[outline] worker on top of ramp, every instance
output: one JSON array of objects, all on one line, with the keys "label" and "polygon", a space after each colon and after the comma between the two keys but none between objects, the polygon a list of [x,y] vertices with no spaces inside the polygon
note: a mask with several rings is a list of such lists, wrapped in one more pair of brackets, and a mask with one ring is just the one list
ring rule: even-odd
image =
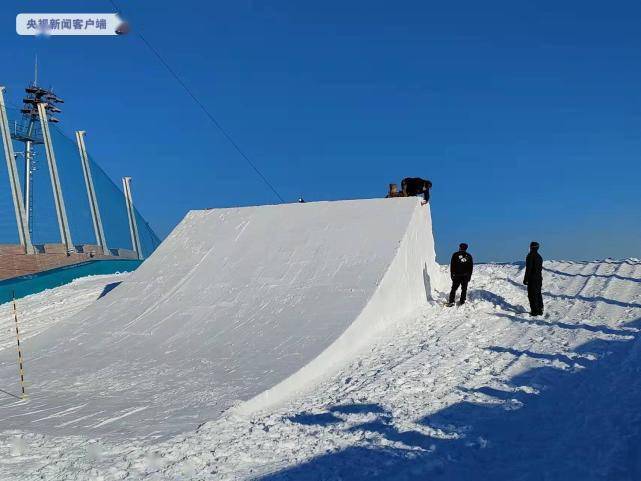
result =
[{"label": "worker on top of ramp", "polygon": [[401,184],[403,196],[414,196],[423,195],[424,203],[428,203],[430,196],[430,189],[432,185],[431,181],[425,179],[419,178],[415,178],[407,177],[402,180]]}]

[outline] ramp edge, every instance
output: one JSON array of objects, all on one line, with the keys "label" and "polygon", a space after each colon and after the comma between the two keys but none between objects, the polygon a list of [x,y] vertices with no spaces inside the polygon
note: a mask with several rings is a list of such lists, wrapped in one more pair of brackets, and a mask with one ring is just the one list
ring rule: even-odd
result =
[{"label": "ramp edge", "polygon": [[337,372],[344,366],[356,357],[361,350],[374,342],[392,325],[400,322],[412,312],[432,299],[436,291],[441,288],[441,278],[440,267],[436,261],[431,219],[430,204],[423,206],[417,198],[416,206],[394,256],[374,292],[352,324],[331,344],[315,358],[297,371],[277,384],[232,409],[233,414],[246,415],[275,408],[302,394]]}]

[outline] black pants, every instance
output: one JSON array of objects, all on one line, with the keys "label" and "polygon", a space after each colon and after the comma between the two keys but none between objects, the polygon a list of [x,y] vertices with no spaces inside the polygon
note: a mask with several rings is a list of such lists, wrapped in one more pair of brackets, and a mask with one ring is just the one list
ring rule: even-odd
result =
[{"label": "black pants", "polygon": [[467,276],[454,276],[452,280],[452,287],[449,298],[449,303],[454,304],[456,292],[460,285],[461,289],[460,302],[463,303],[466,301],[466,297],[468,284],[471,279]]},{"label": "black pants", "polygon": [[530,305],[531,312],[537,314],[543,314],[543,310],[542,285],[542,279],[534,280],[529,280],[527,285],[528,297]]}]

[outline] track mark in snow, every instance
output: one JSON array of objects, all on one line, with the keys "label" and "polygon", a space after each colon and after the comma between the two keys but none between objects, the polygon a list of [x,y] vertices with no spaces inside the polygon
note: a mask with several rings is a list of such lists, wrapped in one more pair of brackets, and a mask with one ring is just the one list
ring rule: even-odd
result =
[{"label": "track mark in snow", "polygon": [[30,421],[34,423],[50,419],[62,417],[66,416],[88,405],[85,403],[83,404],[66,409],[42,418],[36,419],[32,421]]},{"label": "track mark in snow", "polygon": [[122,415],[105,420],[93,426],[93,428],[98,428],[112,423],[142,411],[148,409],[150,406],[143,406],[145,407],[140,407],[125,411]]},{"label": "track mark in snow", "polygon": [[87,415],[56,425],[57,429],[58,428],[69,426],[90,418],[98,416],[103,413],[105,412],[103,411],[98,411],[98,412]]}]

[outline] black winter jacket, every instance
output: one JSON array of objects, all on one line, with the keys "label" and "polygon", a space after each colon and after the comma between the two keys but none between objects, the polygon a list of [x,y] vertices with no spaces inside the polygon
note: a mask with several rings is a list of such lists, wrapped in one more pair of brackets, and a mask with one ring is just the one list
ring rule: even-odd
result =
[{"label": "black winter jacket", "polygon": [[530,251],[526,258],[526,267],[524,279],[525,284],[536,281],[541,281],[542,277],[543,261],[541,255],[536,251]]},{"label": "black winter jacket", "polygon": [[458,251],[453,254],[450,265],[450,271],[452,277],[467,277],[469,281],[470,277],[471,278],[473,270],[473,259],[471,255],[465,251]]}]

